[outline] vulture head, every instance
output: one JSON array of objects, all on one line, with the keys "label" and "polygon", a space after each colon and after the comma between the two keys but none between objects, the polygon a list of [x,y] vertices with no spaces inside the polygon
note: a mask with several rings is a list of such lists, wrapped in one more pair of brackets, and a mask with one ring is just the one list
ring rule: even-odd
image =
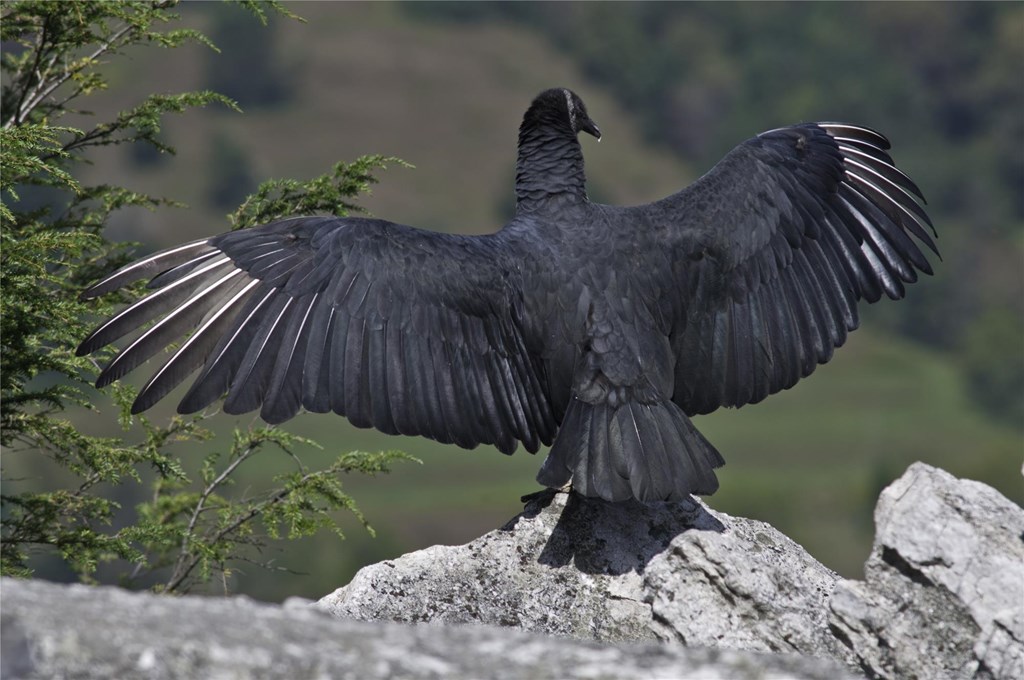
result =
[{"label": "vulture head", "polygon": [[521,130],[542,126],[552,126],[570,132],[574,136],[581,132],[585,132],[600,140],[601,133],[597,125],[588,115],[585,104],[577,94],[566,88],[553,88],[541,92],[534,100],[524,116]]}]

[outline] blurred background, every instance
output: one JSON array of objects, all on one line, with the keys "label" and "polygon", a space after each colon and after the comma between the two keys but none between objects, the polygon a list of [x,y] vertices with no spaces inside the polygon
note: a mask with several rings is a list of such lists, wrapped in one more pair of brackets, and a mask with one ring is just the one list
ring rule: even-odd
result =
[{"label": "blurred background", "polygon": [[[517,126],[533,95],[550,86],[567,86],[580,93],[605,135],[601,144],[583,138],[591,199],[624,205],[655,200],[692,182],[739,142],[764,130],[804,121],[841,120],[877,128],[892,139],[896,162],[923,188],[944,260],[901,301],[864,308],[862,326],[829,364],[792,389],[757,405],[697,418],[696,424],[726,457],[719,493],[707,500],[714,509],[770,522],[844,576],[860,577],[873,535],[872,511],[879,491],[917,460],[990,484],[1020,504],[1024,499],[1024,80],[1024,6],[1018,3],[934,4],[417,3],[413,4],[289,3],[307,23],[274,17],[266,28],[237,7],[202,3],[182,6],[183,23],[201,28],[220,49],[139,50],[111,62],[112,87],[95,101],[97,113],[126,109],[148,93],[214,88],[238,100],[245,114],[210,108],[169,120],[163,136],[179,153],[172,158],[142,148],[98,153],[85,181],[111,182],[182,201],[188,209],[122,212],[109,226],[109,238],[142,242],[144,252],[227,230],[226,215],[265,178],[318,176],[335,162],[373,153],[399,156],[416,168],[392,168],[362,203],[375,216],[420,227],[463,233],[491,233],[511,217]],[[321,596],[346,583],[360,566],[438,543],[461,544],[503,524],[521,509],[520,496],[538,490],[534,477],[544,454],[504,456],[486,446],[471,452],[417,438],[394,438],[355,428],[339,417],[302,415],[284,427],[323,443],[325,452],[302,451],[307,465],[348,450],[404,449],[423,464],[399,463],[390,475],[344,481],[377,534],[374,539],[345,516],[346,541],[326,533],[261,555],[282,572],[239,564],[230,589],[265,600]],[[109,405],[98,415],[73,415],[89,433],[117,436],[116,409]],[[289,466],[268,453],[243,473],[243,484],[254,485]],[[254,420],[218,415],[210,423],[223,435]],[[121,488],[126,509],[146,495],[146,487],[128,483]],[[173,412],[173,396],[153,412],[158,420]]]}]

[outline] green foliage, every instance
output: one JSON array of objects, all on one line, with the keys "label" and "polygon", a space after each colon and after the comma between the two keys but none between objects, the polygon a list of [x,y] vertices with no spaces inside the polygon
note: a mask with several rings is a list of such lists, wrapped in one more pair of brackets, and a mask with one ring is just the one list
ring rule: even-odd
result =
[{"label": "green foliage", "polygon": [[[211,91],[152,95],[111,119],[80,128],[55,125],[84,98],[108,87],[102,66],[129,46],[148,45],[174,49],[189,41],[217,49],[198,31],[165,28],[176,19],[171,2],[53,2],[28,0],[3,4],[0,34],[4,43],[2,102],[0,109],[0,339],[0,443],[4,448],[4,482],[0,571],[6,575],[30,576],[35,555],[56,553],[81,579],[91,580],[101,563],[116,562],[131,565],[121,580],[130,585],[144,580],[166,591],[185,592],[276,537],[300,538],[325,528],[338,532],[334,512],[344,509],[367,524],[341,485],[340,474],[385,472],[402,453],[348,453],[324,469],[310,470],[298,459],[293,447],[310,442],[267,427],[237,432],[227,455],[210,454],[195,473],[188,473],[187,457],[172,453],[173,446],[189,449],[211,435],[203,426],[204,415],[159,424],[129,415],[134,389],[116,384],[108,391],[118,405],[126,437],[102,438],[84,434],[61,413],[71,405],[95,410],[89,378],[110,353],[78,358],[73,352],[94,314],[109,315],[122,295],[85,303],[77,296],[83,287],[127,260],[126,247],[105,242],[101,232],[111,212],[131,206],[155,209],[172,202],[115,185],[82,186],[72,172],[95,147],[141,143],[168,155],[174,150],[159,138],[163,116],[213,104],[237,110],[231,99]],[[354,196],[375,181],[371,173],[389,159],[366,157],[307,183],[280,180],[264,186],[232,216],[235,224],[265,221],[296,210],[347,211]],[[294,462],[293,472],[277,478],[270,489],[230,493],[237,470],[269,446],[283,450]],[[40,489],[7,476],[12,455],[48,459],[58,481]],[[114,491],[126,483],[152,485],[149,499],[135,507],[131,520]],[[243,3],[264,23],[269,9],[291,16],[275,3]],[[126,434],[137,424],[141,437]]]},{"label": "green foliage", "polygon": [[372,171],[385,168],[390,164],[397,164],[404,167],[412,167],[399,158],[372,155],[360,157],[351,163],[338,162],[329,173],[305,182],[289,179],[269,180],[261,184],[255,193],[248,197],[236,211],[229,215],[230,222],[237,228],[257,225],[281,215],[310,214],[327,211],[361,211],[360,207],[345,198],[367,192],[377,180]]},{"label": "green foliage", "polygon": [[[340,509],[353,513],[367,530],[372,531],[351,497],[343,489],[338,477],[351,472],[374,473],[387,471],[390,461],[408,458],[405,454],[393,451],[376,453],[353,452],[342,455],[332,465],[320,470],[309,470],[292,451],[294,444],[317,445],[310,441],[272,428],[262,427],[243,432],[235,430],[233,445],[225,465],[221,465],[220,454],[214,452],[204,460],[200,472],[201,488],[195,491],[184,476],[169,475],[158,481],[153,501],[139,505],[139,523],[131,529],[132,539],[148,546],[148,568],[167,570],[169,575],[158,588],[167,591],[186,590],[197,582],[207,582],[215,571],[230,575],[229,561],[245,553],[247,548],[258,548],[267,540],[259,532],[258,520],[266,537],[296,539],[310,536],[324,528],[344,538],[333,514]],[[294,459],[295,471],[274,478],[275,487],[258,494],[225,495],[233,486],[237,470],[267,444],[274,445]],[[130,576],[137,577],[141,569]]]}]

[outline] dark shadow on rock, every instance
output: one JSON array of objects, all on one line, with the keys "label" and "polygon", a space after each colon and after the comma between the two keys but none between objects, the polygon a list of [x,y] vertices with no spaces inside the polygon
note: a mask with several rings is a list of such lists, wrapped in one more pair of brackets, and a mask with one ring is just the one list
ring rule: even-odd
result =
[{"label": "dark shadow on rock", "polygon": [[652,558],[665,551],[676,536],[687,530],[723,532],[726,527],[700,503],[691,498],[685,501],[644,504],[632,499],[615,503],[554,490],[546,490],[524,497],[525,511],[502,528],[510,531],[521,521],[552,521],[551,517],[537,517],[558,514],[547,541],[538,558],[538,563],[557,568],[572,564],[583,573],[617,575],[632,571],[642,573]]},{"label": "dark shadow on rock", "polygon": [[524,508],[523,512],[515,517],[503,526],[500,530],[511,530],[521,518],[533,519],[551,504],[552,501],[560,494],[566,492],[556,489],[546,488],[539,491],[522,496],[520,499],[524,504]]}]

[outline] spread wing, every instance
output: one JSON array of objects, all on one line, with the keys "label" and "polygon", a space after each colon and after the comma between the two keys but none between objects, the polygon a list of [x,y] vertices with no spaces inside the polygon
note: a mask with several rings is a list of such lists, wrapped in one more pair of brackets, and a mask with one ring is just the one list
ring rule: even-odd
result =
[{"label": "spread wing", "polygon": [[873,130],[842,124],[823,123],[795,126],[767,132],[740,145],[691,187],[658,202],[635,208],[671,251],[676,291],[671,339],[676,358],[674,400],[689,414],[710,412],[721,406],[742,406],[789,387],[831,358],[833,351],[858,324],[857,303],[861,298],[874,303],[883,293],[896,300],[904,295],[904,284],[916,281],[918,271],[932,273],[919,242],[938,253],[928,231],[932,224],[916,199],[924,200],[915,184],[895,166],[887,152],[889,141]]},{"label": "spread wing", "polygon": [[370,219],[309,217],[291,219],[228,233],[166,250],[121,269],[82,294],[93,298],[150,275],[152,292],[98,327],[78,348],[78,354],[87,354],[133,331],[142,330],[101,373],[96,385],[103,386],[121,377],[172,343],[182,343],[139,393],[132,410],[137,413],[150,407],[197,370],[201,370],[177,408],[182,413],[199,411],[226,395],[224,411],[241,414],[259,408],[262,419],[275,424],[291,418],[303,407],[312,412],[336,411],[360,427],[374,427],[384,432],[419,435],[469,448],[487,442],[510,454],[521,440],[531,453],[552,440],[556,427],[538,369],[527,353],[520,330],[522,304],[519,285],[495,238],[446,235]]}]

